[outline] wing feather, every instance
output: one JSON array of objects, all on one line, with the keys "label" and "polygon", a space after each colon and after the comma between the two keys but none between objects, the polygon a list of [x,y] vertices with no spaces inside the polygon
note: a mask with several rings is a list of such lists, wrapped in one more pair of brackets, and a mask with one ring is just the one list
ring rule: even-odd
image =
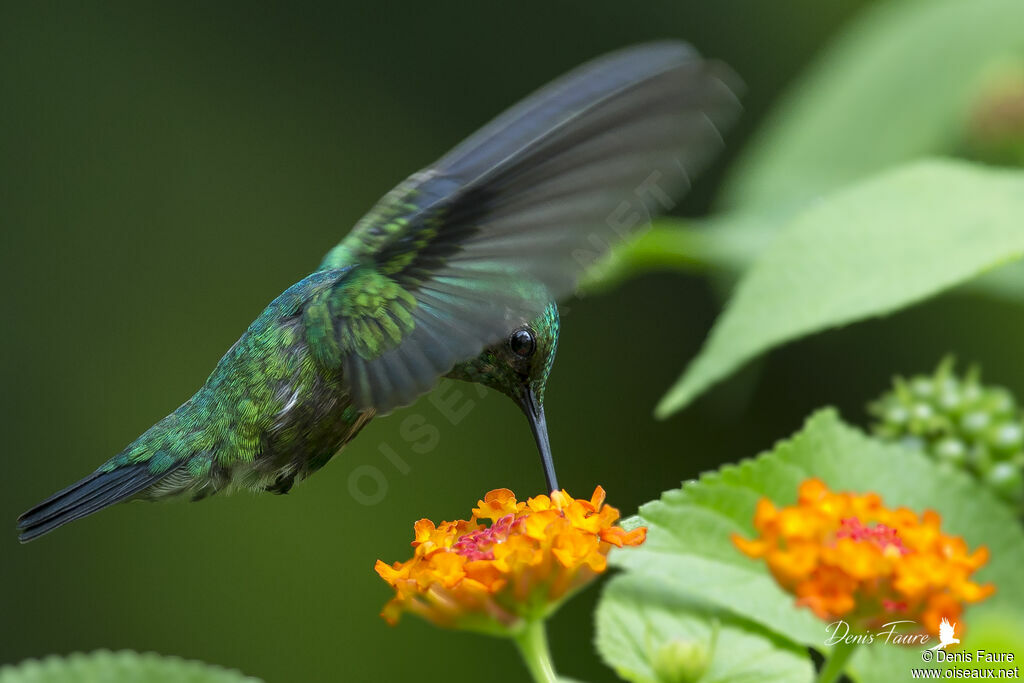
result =
[{"label": "wing feather", "polygon": [[[431,166],[415,174],[385,196],[323,260],[322,270],[354,265],[364,274],[356,278],[370,294],[372,306],[331,308],[339,349],[357,348],[358,353],[341,354],[355,403],[383,414],[415,399],[460,361],[473,357],[517,324],[538,315],[551,299],[570,294],[583,270],[607,248],[647,223],[652,215],[668,209],[689,186],[690,179],[722,145],[721,131],[739,112],[733,73],[718,62],[704,60],[688,44],[667,42],[633,47],[598,59],[567,74],[503,113]],[[340,284],[351,298],[355,284]],[[357,343],[352,338],[370,335]]]}]

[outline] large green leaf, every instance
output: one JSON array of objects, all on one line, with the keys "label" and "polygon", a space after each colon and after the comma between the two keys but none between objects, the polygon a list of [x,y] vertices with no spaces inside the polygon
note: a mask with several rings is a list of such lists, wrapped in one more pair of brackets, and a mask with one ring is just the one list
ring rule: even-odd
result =
[{"label": "large green leaf", "polygon": [[[642,273],[668,271],[706,274],[721,284],[722,293],[728,293],[745,270],[750,267],[778,235],[779,229],[792,218],[792,211],[778,216],[762,211],[740,211],[715,215],[702,220],[669,218],[657,220],[652,227],[634,240],[619,245],[589,271],[581,285],[587,293],[602,292]],[[964,284],[961,292],[981,295],[1017,304],[1024,302],[1024,262],[1019,261],[998,268]]]},{"label": "large green leaf", "polygon": [[[752,522],[757,501],[766,496],[780,505],[794,503],[799,482],[817,476],[834,490],[880,493],[887,505],[936,510],[942,517],[944,531],[963,536],[971,549],[983,544],[991,550],[991,561],[977,574],[979,580],[995,582],[997,593],[986,602],[969,608],[965,620],[970,632],[974,625],[997,619],[1024,622],[1024,531],[1009,511],[971,478],[960,472],[942,470],[920,452],[882,443],[843,423],[833,410],[823,411],[810,418],[803,430],[768,453],[703,476],[641,507],[638,521],[650,528],[646,544],[614,553],[611,560],[657,592],[677,596],[679,600],[701,599],[774,631],[797,643],[825,650],[825,626],[808,611],[795,606],[793,597],[779,589],[762,562],[752,560],[739,553],[731,542],[730,534],[755,535]],[[851,667],[862,681],[897,680],[921,663],[917,649],[875,643],[857,654]],[[1024,639],[1013,642],[1019,656],[1024,654]],[[982,645],[968,633],[965,646]]]},{"label": "large green leaf", "polygon": [[[596,269],[585,284],[591,290],[607,287],[638,272],[659,269],[711,271],[728,282],[744,270],[785,225],[794,213],[826,193],[902,163],[939,154],[959,154],[969,151],[972,113],[982,99],[1009,88],[1019,97],[1024,69],[1024,42],[1019,27],[1024,24],[1024,3],[1014,0],[892,0],[871,4],[830,44],[771,114],[737,162],[722,189],[720,205],[729,209],[694,228],[692,222],[662,221],[637,240],[617,248],[603,268]],[[1019,303],[1024,299],[1024,269],[1005,268],[968,285],[969,290]],[[991,158],[1002,163],[1020,163],[1020,135],[1006,142],[1017,146],[1016,156]]]},{"label": "large green leaf", "polygon": [[717,322],[701,352],[657,406],[657,415],[662,418],[685,406],[706,388],[773,347],[815,332],[898,310],[964,282],[1024,255],[1024,172],[992,169],[959,162],[934,160],[914,163],[835,193],[799,213],[743,277],[722,316]]},{"label": "large green leaf", "polygon": [[1008,58],[1024,58],[1024,2],[1017,0],[901,0],[871,4],[826,50],[777,108],[736,165],[722,193],[723,206],[747,208],[796,204],[896,164],[924,156],[956,152],[962,140],[970,108],[989,71]]},{"label": "large green leaf", "polygon": [[[775,635],[763,628],[637,576],[617,576],[604,590],[598,610],[596,644],[604,660],[623,678],[634,683],[658,683],[694,680],[706,666],[700,683],[778,682],[795,683],[813,680],[814,670],[806,650]],[[695,663],[704,652],[703,666]],[[697,669],[687,672],[689,666]]]},{"label": "large green leaf", "polygon": [[238,672],[193,661],[186,661],[176,657],[166,657],[151,653],[140,654],[128,651],[114,652],[100,651],[89,654],[76,653],[66,657],[51,656],[41,660],[28,660],[16,666],[5,666],[0,669],[0,683],[250,683],[261,683],[258,679],[245,676]]}]

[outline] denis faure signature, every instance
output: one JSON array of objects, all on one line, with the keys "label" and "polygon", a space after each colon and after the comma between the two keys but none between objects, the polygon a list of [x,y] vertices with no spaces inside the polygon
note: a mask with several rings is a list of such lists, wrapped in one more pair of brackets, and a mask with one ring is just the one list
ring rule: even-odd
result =
[{"label": "denis faure signature", "polygon": [[896,629],[905,626],[917,626],[916,622],[909,620],[899,620],[883,624],[880,630],[861,633],[850,633],[850,626],[848,622],[840,619],[827,625],[825,645],[831,646],[839,644],[871,644],[877,642],[900,645],[923,645],[932,639],[930,635],[918,632],[912,633],[900,632]]}]

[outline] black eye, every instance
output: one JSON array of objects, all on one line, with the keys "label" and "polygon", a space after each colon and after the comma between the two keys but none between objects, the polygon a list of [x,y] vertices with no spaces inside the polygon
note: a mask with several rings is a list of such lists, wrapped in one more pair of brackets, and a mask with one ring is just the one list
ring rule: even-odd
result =
[{"label": "black eye", "polygon": [[513,353],[523,358],[528,358],[533,354],[536,348],[536,341],[532,332],[527,329],[520,329],[512,333],[509,339],[509,346]]}]

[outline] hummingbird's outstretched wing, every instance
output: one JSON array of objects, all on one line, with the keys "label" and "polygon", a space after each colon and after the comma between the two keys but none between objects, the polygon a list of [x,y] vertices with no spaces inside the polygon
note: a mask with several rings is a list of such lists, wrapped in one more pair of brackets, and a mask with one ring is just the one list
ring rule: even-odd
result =
[{"label": "hummingbird's outstretched wing", "polygon": [[386,195],[323,260],[322,270],[357,265],[356,271],[306,313],[326,359],[342,364],[356,404],[385,412],[416,399],[457,363],[472,357],[507,333],[510,320],[534,318],[550,300],[570,293],[583,270],[616,241],[643,228],[653,214],[671,208],[694,174],[721,146],[719,128],[733,120],[739,109],[733,73],[720,63],[704,60],[686,43],[666,42],[633,47],[598,59],[563,76],[498,117],[431,166],[415,174]]}]

